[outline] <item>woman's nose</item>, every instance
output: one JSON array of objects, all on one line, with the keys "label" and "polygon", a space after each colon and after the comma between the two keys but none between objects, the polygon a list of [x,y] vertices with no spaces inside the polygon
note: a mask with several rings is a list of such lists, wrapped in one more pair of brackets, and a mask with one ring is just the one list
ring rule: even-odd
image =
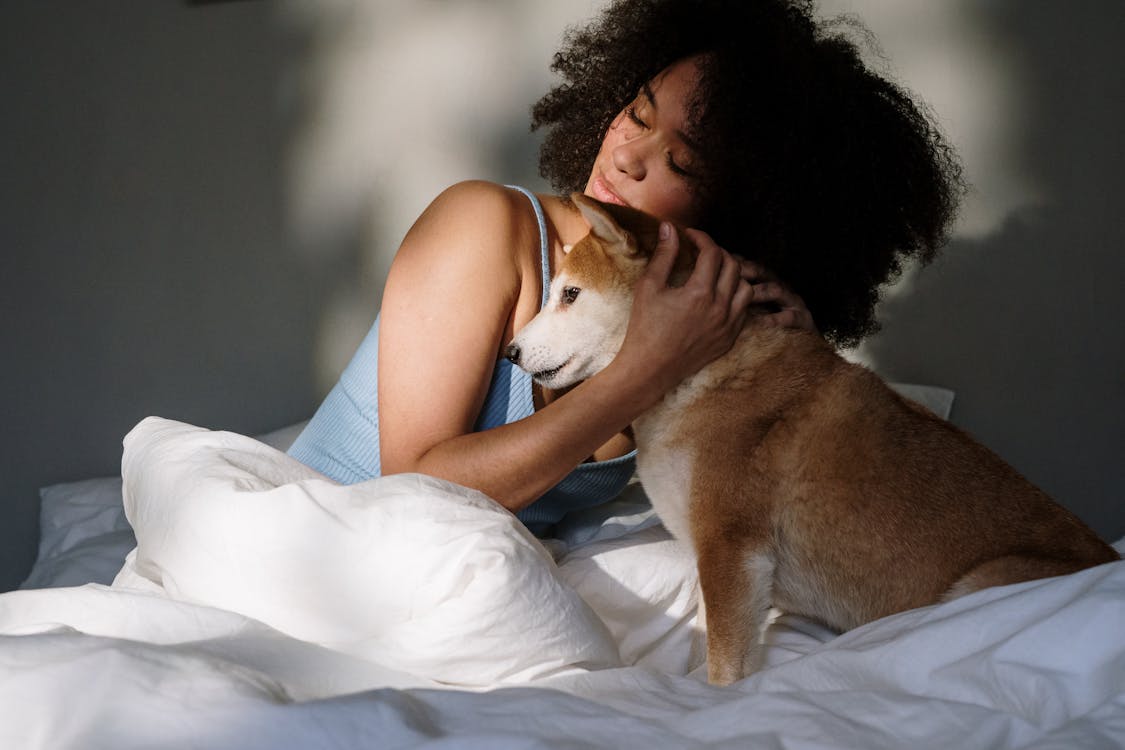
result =
[{"label": "woman's nose", "polygon": [[616,169],[633,179],[638,180],[643,180],[647,171],[646,164],[646,146],[643,137],[633,139],[618,145],[613,152],[613,163]]}]

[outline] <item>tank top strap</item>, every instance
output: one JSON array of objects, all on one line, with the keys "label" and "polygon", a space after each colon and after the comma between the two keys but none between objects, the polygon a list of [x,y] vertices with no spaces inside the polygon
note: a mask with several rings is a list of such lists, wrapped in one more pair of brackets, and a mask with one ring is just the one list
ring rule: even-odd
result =
[{"label": "tank top strap", "polygon": [[[517,515],[532,532],[540,536],[549,534],[554,524],[570,512],[603,503],[616,496],[624,489],[634,472],[636,451],[634,450],[623,456],[608,460],[580,464],[557,485]],[[508,389],[498,388],[495,383],[493,391],[505,391],[508,395],[507,422],[529,415],[534,409],[531,399],[531,375],[504,361],[497,365],[497,373],[503,372],[509,383]],[[545,213],[540,201],[534,193],[520,186],[508,185],[526,196],[534,208],[539,226],[542,276],[540,310],[546,305],[551,281],[549,243]]]},{"label": "tank top strap", "polygon": [[535,213],[538,225],[540,241],[541,269],[541,299],[540,310],[545,306],[548,298],[551,279],[550,270],[550,252],[548,231],[545,213],[540,201],[534,193],[524,187],[516,185],[506,185],[509,189],[514,189],[527,197],[531,203]]}]

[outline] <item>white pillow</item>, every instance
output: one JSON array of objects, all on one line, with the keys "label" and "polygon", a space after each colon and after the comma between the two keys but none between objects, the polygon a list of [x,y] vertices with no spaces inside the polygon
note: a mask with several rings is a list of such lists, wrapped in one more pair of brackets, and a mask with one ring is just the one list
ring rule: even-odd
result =
[{"label": "white pillow", "polygon": [[[40,540],[37,557],[32,569],[20,588],[26,589],[76,586],[91,582],[109,585],[122,566],[126,556],[135,546],[135,539],[125,515],[122,500],[122,481],[120,476],[95,478],[46,486],[40,489]],[[283,451],[289,447],[307,424],[306,420],[257,436],[259,441]]]},{"label": "white pillow", "polygon": [[244,614],[289,635],[432,680],[468,686],[520,683],[577,669],[620,666],[617,648],[602,622],[572,589],[563,584],[549,555],[515,516],[479,492],[421,474],[394,475],[352,485],[339,485],[284,454],[250,438],[149,417],[126,436],[122,468],[126,512],[139,541],[121,580],[139,576],[161,586],[170,597]]}]

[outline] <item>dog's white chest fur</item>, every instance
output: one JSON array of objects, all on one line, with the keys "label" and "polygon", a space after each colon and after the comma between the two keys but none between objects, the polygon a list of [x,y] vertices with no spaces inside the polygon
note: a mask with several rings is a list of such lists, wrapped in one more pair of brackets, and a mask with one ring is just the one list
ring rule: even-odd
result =
[{"label": "dog's white chest fur", "polygon": [[639,417],[634,424],[634,433],[637,445],[637,472],[645,491],[666,528],[682,543],[686,545],[695,553],[690,518],[691,491],[696,447],[683,441],[679,423],[687,409],[701,396],[709,379],[705,369],[668,394],[662,402]]}]

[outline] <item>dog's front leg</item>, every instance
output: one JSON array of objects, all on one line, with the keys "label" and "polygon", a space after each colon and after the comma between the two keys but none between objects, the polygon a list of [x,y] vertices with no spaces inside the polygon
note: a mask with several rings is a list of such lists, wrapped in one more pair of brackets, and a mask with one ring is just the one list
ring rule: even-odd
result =
[{"label": "dog's front leg", "polygon": [[747,676],[762,666],[764,655],[760,640],[771,603],[771,592],[774,567],[773,560],[765,550],[719,544],[699,550],[699,577],[706,608],[708,679],[712,684],[727,685]]}]

